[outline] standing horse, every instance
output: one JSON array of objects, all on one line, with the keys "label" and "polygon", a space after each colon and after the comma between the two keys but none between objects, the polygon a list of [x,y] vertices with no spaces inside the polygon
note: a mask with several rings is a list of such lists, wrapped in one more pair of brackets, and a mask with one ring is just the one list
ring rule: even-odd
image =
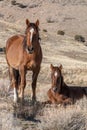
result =
[{"label": "standing horse", "polygon": [[[6,47],[6,58],[9,68],[10,75],[11,79],[11,83],[14,89],[14,102],[17,102],[18,100],[18,96],[20,97],[23,102],[24,96],[24,89],[26,85],[26,72],[27,70],[31,70],[33,72],[32,79],[32,93],[33,91],[32,99],[33,101],[36,100],[36,84],[38,75],[40,71],[40,68],[42,60],[42,52],[41,47],[39,41],[39,20],[38,20],[34,23],[30,23],[28,19],[26,19],[26,28],[25,35],[17,35],[13,36],[7,40]],[[20,92],[18,95],[18,90],[20,90]]]}]

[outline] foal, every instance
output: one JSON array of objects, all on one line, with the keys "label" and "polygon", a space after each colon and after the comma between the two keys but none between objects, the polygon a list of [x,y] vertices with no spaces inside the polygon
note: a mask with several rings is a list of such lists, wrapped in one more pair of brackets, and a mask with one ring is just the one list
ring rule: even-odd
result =
[{"label": "foal", "polygon": [[61,70],[62,70],[62,66],[61,64],[58,68],[58,66],[53,66],[52,63],[50,67],[51,69],[51,75],[52,85],[50,89],[48,90],[48,94],[47,92],[50,102],[51,103],[66,104],[70,104],[75,103],[76,100],[82,98],[84,95],[87,96],[86,90],[87,88],[75,87],[68,87],[65,83],[63,79],[63,76]]},{"label": "foal", "polygon": [[[32,93],[33,91],[32,99],[33,101],[36,100],[36,84],[38,75],[40,71],[40,68],[42,60],[42,50],[39,41],[39,20],[38,20],[34,23],[30,23],[28,19],[26,19],[26,26],[25,35],[17,35],[13,36],[7,40],[6,47],[6,58],[9,68],[10,75],[11,79],[11,83],[14,89],[14,102],[17,102],[18,100],[18,96],[19,96],[23,102],[24,97],[24,89],[26,85],[26,72],[27,70],[31,70],[33,72],[32,79]],[[20,88],[20,92],[19,95],[18,95],[18,91]]]},{"label": "foal", "polygon": [[50,69],[51,67],[51,77],[52,85],[50,89],[48,90],[47,94],[49,98],[49,102],[52,103],[65,104],[69,103],[70,105],[72,102],[72,100],[71,99],[67,97],[68,93],[66,90],[66,95],[64,95],[61,93],[61,89],[65,84],[63,82],[63,77],[61,72],[62,68],[62,66],[61,64],[58,68],[57,65],[55,68],[51,63]]}]

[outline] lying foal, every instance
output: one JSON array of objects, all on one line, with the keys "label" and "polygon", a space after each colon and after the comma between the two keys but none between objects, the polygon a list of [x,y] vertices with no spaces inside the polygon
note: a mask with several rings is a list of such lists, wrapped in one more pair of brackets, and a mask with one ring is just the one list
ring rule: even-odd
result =
[{"label": "lying foal", "polygon": [[78,99],[82,98],[85,94],[87,97],[87,94],[85,90],[85,88],[77,87],[69,87],[64,83],[63,76],[61,70],[62,70],[62,66],[61,64],[58,68],[58,66],[53,66],[52,63],[50,67],[51,69],[51,75],[52,85],[50,89],[48,90],[47,94],[49,98],[49,102],[51,103],[66,104],[71,104],[75,102],[77,98]]}]

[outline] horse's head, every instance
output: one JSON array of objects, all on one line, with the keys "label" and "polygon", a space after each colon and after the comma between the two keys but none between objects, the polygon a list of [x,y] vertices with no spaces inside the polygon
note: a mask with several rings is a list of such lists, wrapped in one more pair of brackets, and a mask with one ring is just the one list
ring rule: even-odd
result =
[{"label": "horse's head", "polygon": [[33,53],[34,49],[34,47],[33,43],[37,41],[39,38],[39,27],[38,29],[39,24],[39,20],[38,20],[34,23],[30,23],[28,19],[26,19],[26,25],[27,25],[25,33],[26,35],[26,43],[27,47],[26,48],[29,53]]},{"label": "horse's head", "polygon": [[52,89],[55,93],[56,91],[59,92],[61,91],[61,86],[62,88],[61,84],[62,86],[62,73],[61,72],[62,66],[61,64],[58,68],[58,66],[53,66],[52,63],[50,66],[51,70],[51,75],[52,85]]}]

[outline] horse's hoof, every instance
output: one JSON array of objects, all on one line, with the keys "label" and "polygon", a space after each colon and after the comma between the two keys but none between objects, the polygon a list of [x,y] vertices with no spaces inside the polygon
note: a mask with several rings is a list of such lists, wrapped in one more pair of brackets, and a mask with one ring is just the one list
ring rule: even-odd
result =
[{"label": "horse's hoof", "polygon": [[14,99],[14,104],[17,104],[18,100],[19,99]]},{"label": "horse's hoof", "polygon": [[18,103],[17,102],[13,102],[13,106],[15,109],[18,105]]},{"label": "horse's hoof", "polygon": [[21,99],[20,97],[19,101],[21,105],[24,105],[24,99]]},{"label": "horse's hoof", "polygon": [[37,102],[35,97],[35,99],[33,98],[31,103],[33,104],[31,105],[35,105]]}]

